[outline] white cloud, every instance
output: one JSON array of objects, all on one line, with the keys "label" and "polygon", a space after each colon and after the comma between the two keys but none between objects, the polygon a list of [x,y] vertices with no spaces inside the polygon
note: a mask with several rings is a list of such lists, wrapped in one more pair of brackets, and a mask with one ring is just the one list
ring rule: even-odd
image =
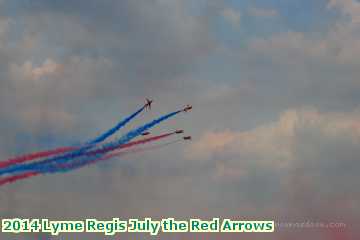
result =
[{"label": "white cloud", "polygon": [[3,45],[5,44],[8,36],[8,33],[12,20],[8,18],[2,19],[4,18],[0,18],[0,48],[4,47]]},{"label": "white cloud", "polygon": [[252,16],[259,17],[274,17],[278,15],[278,12],[274,9],[266,9],[260,8],[252,7],[248,9],[248,13]]},{"label": "white cloud", "polygon": [[298,145],[298,140],[303,132],[312,132],[318,135],[323,139],[341,139],[345,138],[356,144],[360,143],[360,112],[356,111],[348,113],[321,113],[312,108],[302,109],[291,109],[281,114],[277,121],[260,126],[248,131],[234,132],[228,130],[217,132],[207,132],[197,141],[192,144],[187,150],[187,157],[190,159],[208,160],[215,156],[218,158],[238,158],[240,163],[248,158],[255,162],[260,166],[273,167],[278,168],[289,167],[297,157],[296,154]]},{"label": "white cloud", "polygon": [[289,63],[296,62],[303,59],[308,57],[315,58],[321,58],[326,56],[328,48],[326,41],[319,41],[311,39],[306,37],[304,33],[298,32],[283,32],[285,33],[280,33],[269,38],[265,39],[258,38],[249,43],[250,48],[256,51],[270,56],[277,61]]},{"label": "white cloud", "polygon": [[227,21],[235,27],[239,27],[240,25],[241,16],[240,12],[232,8],[226,8],[222,11],[222,15],[226,21]]},{"label": "white cloud", "polygon": [[266,38],[258,38],[251,41],[249,45],[251,49],[269,56],[279,62],[284,63],[296,63],[300,61],[305,62],[308,60],[316,60],[322,63],[360,65],[360,37],[359,33],[360,27],[357,23],[360,21],[360,3],[352,0],[331,0],[328,5],[329,8],[335,8],[340,9],[343,15],[350,17],[350,20],[341,19],[332,26],[329,29],[322,37],[316,37],[305,33],[292,31],[274,34],[273,36]]},{"label": "white cloud", "polygon": [[329,0],[328,7],[331,8],[339,8],[343,14],[344,14],[350,17],[353,23],[360,23],[360,4],[358,1],[354,0]]},{"label": "white cloud", "polygon": [[360,64],[360,40],[354,28],[348,25],[338,24],[327,34],[325,38],[320,39],[311,37],[299,32],[292,32],[280,33],[269,38],[263,39],[258,38],[250,42],[249,47],[259,53],[267,55],[279,62],[288,64],[289,63],[297,63],[300,61],[306,61],[310,59],[323,63],[358,65]]},{"label": "white cloud", "polygon": [[233,96],[238,94],[239,90],[237,87],[234,87],[226,84],[222,84],[222,85],[209,86],[206,90],[202,96],[199,96],[205,100],[203,101],[218,101],[225,98]]},{"label": "white cloud", "polygon": [[298,113],[292,109],[281,115],[279,120],[276,122],[261,126],[249,131],[239,132],[232,132],[228,130],[220,132],[209,132],[205,134],[187,150],[187,155],[189,158],[200,159],[211,159],[211,156],[215,154],[223,154],[240,157],[245,156],[254,155],[268,162],[262,162],[265,164],[273,164],[273,159],[289,162],[292,158],[292,144],[296,125],[298,118]]},{"label": "white cloud", "polygon": [[[112,66],[111,61],[105,58],[86,58],[74,56],[64,60],[62,64],[58,63],[50,58],[46,59],[41,65],[36,66],[29,60],[24,63],[19,65],[15,63],[10,64],[9,69],[9,84],[8,101],[2,102],[1,107],[8,117],[12,117],[16,119],[17,126],[25,129],[33,134],[48,130],[50,127],[54,132],[66,134],[73,130],[79,123],[79,115],[70,110],[72,107],[84,105],[79,100],[87,101],[88,97],[100,92],[104,92],[103,86],[103,81],[98,81],[98,79],[104,79],[104,73],[108,71]],[[13,104],[17,105],[15,111],[9,111]]]},{"label": "white cloud", "polygon": [[46,59],[42,65],[38,67],[34,67],[32,62],[31,61],[27,61],[22,65],[20,66],[16,64],[11,64],[10,67],[10,73],[16,78],[24,78],[26,79],[37,80],[41,78],[46,77],[53,76],[58,74],[63,70],[63,66],[62,65],[57,63],[53,60],[49,58],[47,59]]},{"label": "white cloud", "polygon": [[45,76],[50,76],[56,74],[60,72],[62,68],[62,65],[58,64],[51,59],[47,59],[43,64],[42,66],[33,68],[31,71],[32,78],[34,79],[38,79]]},{"label": "white cloud", "polygon": [[32,105],[26,108],[25,108],[20,112],[18,113],[22,122],[27,126],[34,128],[34,126],[40,127],[44,127],[44,123],[50,124],[54,127],[59,131],[63,131],[67,132],[74,126],[75,120],[75,116],[68,112],[64,111],[64,109],[58,109],[54,107],[50,107],[50,106],[46,108],[42,106]]},{"label": "white cloud", "polygon": [[7,32],[9,28],[9,25],[11,21],[10,19],[0,19],[0,35],[1,35]]}]

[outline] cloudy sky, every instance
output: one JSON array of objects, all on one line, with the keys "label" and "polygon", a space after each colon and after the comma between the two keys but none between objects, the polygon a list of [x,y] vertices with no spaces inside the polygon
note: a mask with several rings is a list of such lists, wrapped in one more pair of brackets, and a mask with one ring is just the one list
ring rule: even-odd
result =
[{"label": "cloudy sky", "polygon": [[[142,104],[145,97],[154,98],[153,110],[145,114],[132,125],[139,124],[189,103],[193,104],[194,110],[156,128],[153,132],[163,132],[170,129],[183,128],[194,136],[191,143],[179,143],[155,150],[128,156],[65,174],[47,175],[0,188],[0,216],[43,217],[55,219],[130,217],[225,217],[255,219],[273,219],[278,222],[345,222],[346,227],[339,229],[310,228],[306,229],[279,229],[272,235],[250,234],[221,235],[221,238],[242,239],[359,239],[360,199],[359,183],[360,179],[360,104],[360,3],[356,0],[223,0],[140,0],[136,1],[54,0],[0,0],[0,158],[4,159],[18,154],[84,141],[107,129]],[[162,235],[166,239],[173,239],[175,235]],[[220,235],[207,235],[211,239],[218,239]],[[12,239],[9,234],[0,238]],[[87,239],[96,236],[82,235]]]}]

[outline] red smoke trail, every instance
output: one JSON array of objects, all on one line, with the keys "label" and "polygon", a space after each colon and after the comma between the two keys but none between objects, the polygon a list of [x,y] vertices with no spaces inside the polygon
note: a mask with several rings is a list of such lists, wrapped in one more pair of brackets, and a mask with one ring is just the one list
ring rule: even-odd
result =
[{"label": "red smoke trail", "polygon": [[[27,172],[29,173],[25,173],[8,177],[0,178],[0,186],[14,182],[24,179],[39,175],[41,173],[39,172]],[[116,156],[126,155],[130,153],[134,153],[138,151],[135,150],[134,151],[124,152],[118,152],[106,155],[103,157],[99,159],[96,159],[96,162],[106,160]],[[69,163],[68,165],[70,165]]]},{"label": "red smoke trail", "polygon": [[[102,154],[110,152],[116,150],[127,148],[138,145],[160,140],[175,134],[175,132],[170,132],[172,133],[168,133],[152,137],[146,138],[140,140],[134,141],[115,147],[111,147],[90,151],[86,153],[85,152],[85,156],[90,157],[96,156],[98,154]],[[101,158],[89,159],[80,159],[80,161],[76,161],[76,160],[70,163],[57,164],[55,167],[58,168],[60,172],[65,170],[66,171],[71,170],[74,168],[76,168],[96,162],[102,158],[104,157],[99,157]]]},{"label": "red smoke trail", "polygon": [[[82,157],[91,146],[85,146],[76,151],[72,151],[68,154],[58,155],[52,158],[48,158],[42,161],[31,163],[16,165],[5,168],[0,169],[0,175],[8,174],[7,175],[18,173],[21,172],[36,171],[40,171],[46,173],[53,172],[58,172],[58,170],[54,164],[57,164],[70,162],[75,158]],[[144,132],[165,121],[175,116],[180,113],[186,110],[179,110],[167,114],[155,119],[128,132],[124,135],[115,141],[109,142],[102,145],[97,149],[101,151],[114,149],[121,145],[125,144],[129,142],[133,139],[139,136]]]},{"label": "red smoke trail", "polygon": [[[91,161],[88,161],[86,165],[100,161],[108,160],[109,159],[115,157],[127,155],[131,153],[137,153],[155,149],[161,148],[171,144],[173,144],[183,140],[176,140],[163,144],[155,146],[146,147],[140,148],[136,148],[132,150],[122,151],[118,151],[111,153],[108,154],[100,158],[95,159]],[[158,138],[157,140],[159,140]]]},{"label": "red smoke trail", "polygon": [[77,149],[76,147],[61,147],[52,150],[42,151],[28,154],[16,157],[0,162],[0,168],[4,168],[9,166],[33,160],[39,158],[47,157],[58,154],[70,151]]},{"label": "red smoke trail", "polygon": [[37,152],[24,155],[8,159],[4,161],[0,161],[0,168],[4,168],[9,166],[26,162],[40,158],[47,157],[75,150],[78,149],[75,147],[62,147],[54,149],[45,151],[43,151]]},{"label": "red smoke trail", "polygon": [[[28,154],[16,157],[0,162],[0,168],[4,168],[13,165],[33,160],[39,158],[47,157],[58,154],[64,153],[66,152],[75,150],[81,148],[79,147],[62,147],[56,149],[38,152]],[[94,139],[88,142],[88,144],[96,144],[102,142],[115,133],[123,127],[130,121],[143,111],[145,108],[145,106],[142,106],[141,108],[131,115],[118,123],[117,125]]]},{"label": "red smoke trail", "polygon": [[[100,153],[113,152],[111,151],[127,148],[141,144],[145,144],[149,142],[160,140],[167,137],[175,134],[174,132],[160,135],[139,140],[131,142],[121,145],[116,148],[111,149],[107,149],[105,152],[104,149],[96,150],[86,153],[87,156],[95,155]],[[77,166],[77,164],[71,163],[58,165],[59,168],[67,168],[71,170],[74,168],[80,167],[94,163],[98,161],[103,161],[111,158],[117,156],[125,155],[130,153],[134,153],[139,152],[136,150],[132,151],[124,152],[116,152],[105,155],[100,158],[96,158],[92,160],[84,162],[78,163],[81,166]],[[36,176],[41,174],[41,172],[37,172],[33,171],[34,172],[29,172],[17,175],[6,177],[0,178],[0,186],[20,180]],[[178,140],[172,142],[164,144],[164,146],[173,143],[177,142]],[[150,146],[149,150],[152,148]],[[139,151],[142,151],[140,148]],[[148,149],[143,148],[146,150]]]},{"label": "red smoke trail", "polygon": [[[84,154],[86,156],[91,156],[99,154],[102,154],[116,150],[120,150],[120,149],[132,147],[132,146],[137,145],[143,144],[154,141],[160,140],[164,138],[168,137],[175,134],[175,132],[170,132],[172,133],[168,133],[156,136],[146,138],[139,140],[134,141],[124,144],[114,147],[109,147],[101,149],[90,151]],[[66,166],[66,164],[60,164],[57,166]]]},{"label": "red smoke trail", "polygon": [[[183,141],[183,139],[179,139],[175,140],[165,143],[152,146],[139,147],[129,150],[123,153],[137,153],[146,151],[151,150],[159,149],[164,147],[168,145],[171,145],[178,142]],[[113,153],[115,154],[118,152]]]},{"label": "red smoke trail", "polygon": [[21,174],[8,177],[0,178],[0,186],[3,185],[17,181],[23,179],[38,175],[41,173],[35,172],[27,172],[29,173],[25,173]]}]

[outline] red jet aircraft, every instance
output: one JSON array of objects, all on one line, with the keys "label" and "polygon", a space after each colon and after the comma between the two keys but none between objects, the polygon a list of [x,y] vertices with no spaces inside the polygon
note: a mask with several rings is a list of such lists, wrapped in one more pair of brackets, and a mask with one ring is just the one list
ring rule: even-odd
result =
[{"label": "red jet aircraft", "polygon": [[190,105],[186,105],[184,109],[182,110],[185,112],[187,112],[191,110],[192,108],[192,106]]},{"label": "red jet aircraft", "polygon": [[147,98],[146,97],[146,102],[144,106],[146,110],[147,109],[151,110],[151,105],[153,101],[154,100],[151,100]]}]

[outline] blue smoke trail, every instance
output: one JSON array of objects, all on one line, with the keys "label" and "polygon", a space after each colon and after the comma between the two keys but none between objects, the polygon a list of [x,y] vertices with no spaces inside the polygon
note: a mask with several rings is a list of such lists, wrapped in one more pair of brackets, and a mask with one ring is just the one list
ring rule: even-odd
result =
[{"label": "blue smoke trail", "polygon": [[[93,160],[94,157],[97,158],[108,152],[109,150],[113,150],[121,145],[126,143],[130,141],[134,138],[140,135],[145,131],[166,120],[176,115],[183,111],[179,111],[173,112],[163,116],[148,123],[129,132],[117,140],[106,144],[104,144],[98,148],[99,149],[94,150],[95,154],[86,158],[86,156],[82,161],[78,161],[82,164]],[[51,162],[49,166],[45,164],[40,164],[42,165],[33,169],[38,171],[45,172],[49,172],[58,171],[59,168],[56,168],[56,165],[54,167],[54,164],[62,164],[67,162],[70,160],[68,159],[61,159],[54,162]],[[83,155],[84,153],[83,154],[79,156],[79,157]]]},{"label": "blue smoke trail", "polygon": [[[92,148],[97,144],[104,141],[105,140],[109,137],[111,136],[123,127],[133,119],[145,109],[145,106],[142,107],[134,113],[121,121],[112,128],[92,140],[91,140],[86,143],[79,149],[72,151],[72,153],[79,151],[79,152],[83,152]],[[66,155],[61,155],[64,156]],[[1,176],[1,172],[0,174]]]},{"label": "blue smoke trail", "polygon": [[145,106],[143,106],[137,111],[131,115],[120,122],[115,126],[107,131],[101,135],[90,141],[88,144],[90,144],[90,145],[99,143],[103,141],[112,135],[124,126],[130,121],[134,118],[140,113],[144,110]]},{"label": "blue smoke trail", "polygon": [[[56,160],[54,159],[66,158],[71,157],[75,155],[82,154],[86,151],[92,148],[97,144],[103,141],[115,133],[123,127],[133,119],[145,109],[145,106],[142,106],[141,108],[129,116],[118,123],[112,128],[95,138],[82,145],[80,145],[80,148],[58,156],[52,158],[50,159]],[[0,175],[6,174],[9,171],[14,168],[24,166],[27,164],[18,164],[16,165],[7,167],[0,170]]]},{"label": "blue smoke trail", "polygon": [[35,159],[43,158],[53,156],[58,156],[72,152],[82,150],[86,150],[90,149],[115,133],[124,126],[146,108],[144,106],[126,118],[119,122],[113,127],[94,139],[83,143],[66,147],[54,149],[53,150],[43,151],[27,154],[13,158],[8,159],[4,161],[0,161],[0,168],[3,169],[10,166],[19,165],[25,162],[31,161]]},{"label": "blue smoke trail", "polygon": [[[78,150],[64,155],[51,158],[38,162],[25,164],[14,166],[0,170],[0,175],[9,174],[34,170],[36,171],[45,172],[53,171],[53,164],[60,164],[65,163],[77,157],[84,155],[86,150],[81,150],[83,151]],[[109,149],[113,149],[125,143],[138,136],[143,132],[149,129],[163,121],[167,120],[169,118],[174,116],[183,111],[181,110],[179,111],[173,112],[163,116],[148,123],[129,132],[117,140],[103,145],[99,147],[97,151],[104,151],[104,153],[99,153],[100,156],[105,153]]]},{"label": "blue smoke trail", "polygon": [[[90,164],[95,163],[103,157],[105,157],[108,155],[112,155],[111,153],[105,152],[107,153],[99,154],[93,154],[86,159],[80,159],[78,160],[80,161],[72,162],[72,164],[65,167],[54,166],[54,167],[48,169],[46,173],[56,173],[60,172],[63,173],[80,168],[81,168]],[[125,152],[121,152],[117,154],[114,154],[108,158],[113,158],[122,153],[129,153],[133,152],[134,153],[142,151],[150,150],[159,148],[164,147],[168,145],[173,144],[177,142],[182,141],[182,139],[178,139],[173,141],[159,145],[155,146],[148,147],[138,148],[132,151]],[[83,158],[87,156],[83,156],[82,158]]]}]

